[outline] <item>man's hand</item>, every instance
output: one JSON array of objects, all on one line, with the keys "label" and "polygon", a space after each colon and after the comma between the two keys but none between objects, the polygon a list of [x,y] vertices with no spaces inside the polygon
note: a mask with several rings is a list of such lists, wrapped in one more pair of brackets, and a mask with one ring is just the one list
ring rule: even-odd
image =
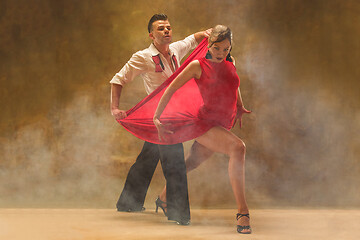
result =
[{"label": "man's hand", "polygon": [[237,110],[237,112],[233,126],[234,127],[238,119],[239,119],[239,125],[241,129],[242,126],[242,116],[244,113],[248,114],[252,112],[248,110],[243,106],[240,107],[240,105]]},{"label": "man's hand", "polygon": [[126,118],[127,116],[126,111],[117,109],[112,109],[111,112],[113,116],[114,116],[116,120],[120,120]]},{"label": "man's hand", "polygon": [[164,127],[171,125],[172,124],[167,124],[165,125],[161,123],[159,119],[154,117],[154,119],[153,120],[156,127],[158,131],[158,135],[159,139],[161,142],[166,141],[166,134],[173,134],[173,131],[168,130]]},{"label": "man's hand", "polygon": [[203,32],[205,38],[209,38],[212,31],[212,28],[208,29],[204,31]]},{"label": "man's hand", "polygon": [[195,40],[198,42],[196,43],[200,43],[204,38],[209,38],[210,35],[212,31],[212,28],[208,29],[204,31],[201,31],[194,34]]}]

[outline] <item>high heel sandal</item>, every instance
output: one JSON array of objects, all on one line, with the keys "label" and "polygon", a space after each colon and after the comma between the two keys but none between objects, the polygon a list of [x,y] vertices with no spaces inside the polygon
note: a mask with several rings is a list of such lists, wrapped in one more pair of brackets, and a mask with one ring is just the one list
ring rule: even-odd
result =
[{"label": "high heel sandal", "polygon": [[158,208],[161,208],[163,211],[165,216],[167,216],[166,210],[164,210],[168,207],[164,207],[161,205],[165,204],[166,206],[166,202],[165,202],[161,200],[160,201],[159,195],[155,202],[156,206],[156,211],[155,209],[156,214],[158,212]]},{"label": "high heel sandal", "polygon": [[[237,225],[237,232],[243,234],[251,234],[252,230],[250,226],[248,225],[249,226],[245,226]],[[250,220],[249,213],[247,214],[243,214],[237,213],[236,216],[236,220],[238,220],[242,217],[244,217],[244,216],[249,218]],[[251,231],[247,232],[241,232],[246,229],[248,229]]]}]

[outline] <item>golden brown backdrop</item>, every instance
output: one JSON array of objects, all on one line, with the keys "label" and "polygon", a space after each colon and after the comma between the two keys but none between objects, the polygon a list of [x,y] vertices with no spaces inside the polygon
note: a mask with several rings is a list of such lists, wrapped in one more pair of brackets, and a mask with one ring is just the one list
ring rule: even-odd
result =
[{"label": "golden brown backdrop", "polygon": [[[141,149],[142,142],[125,131],[114,121],[109,110],[109,81],[135,51],[145,48],[150,44],[146,28],[148,20],[154,13],[163,12],[169,15],[174,34],[174,40],[178,40],[194,32],[206,29],[216,24],[229,25],[234,33],[233,54],[242,83],[241,87],[245,105],[254,112],[244,118],[243,129],[233,130],[247,143],[247,194],[250,207],[302,206],[317,207],[359,207],[360,158],[360,96],[360,71],[357,66],[360,61],[360,2],[356,0],[211,0],[204,1],[146,0],[85,0],[81,1],[67,0],[0,0],[0,99],[1,103],[0,132],[0,207],[114,207],[128,169]],[[192,207],[235,207],[227,173],[227,158],[216,153],[210,160],[189,174],[190,198]],[[130,108],[145,95],[141,79],[125,87],[122,108]],[[154,199],[164,184],[161,169],[158,168],[149,190],[146,205],[152,207]]]}]

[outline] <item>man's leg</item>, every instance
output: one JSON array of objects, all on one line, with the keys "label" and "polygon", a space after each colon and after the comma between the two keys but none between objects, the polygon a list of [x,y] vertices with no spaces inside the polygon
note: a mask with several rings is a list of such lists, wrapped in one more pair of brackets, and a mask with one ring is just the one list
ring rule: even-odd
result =
[{"label": "man's leg", "polygon": [[160,158],[165,178],[166,178],[167,196],[167,215],[169,220],[173,220],[177,221],[181,224],[186,224],[190,219],[190,214],[188,194],[188,190],[186,170],[184,158],[184,153],[183,146],[180,142],[180,144],[170,145],[159,145],[160,154]]},{"label": "man's leg", "polygon": [[116,205],[118,211],[141,211],[143,206],[146,194],[150,183],[160,157],[158,145],[147,142],[145,142],[142,150],[135,162],[130,169],[128,173],[127,178],[125,182],[123,190]]}]

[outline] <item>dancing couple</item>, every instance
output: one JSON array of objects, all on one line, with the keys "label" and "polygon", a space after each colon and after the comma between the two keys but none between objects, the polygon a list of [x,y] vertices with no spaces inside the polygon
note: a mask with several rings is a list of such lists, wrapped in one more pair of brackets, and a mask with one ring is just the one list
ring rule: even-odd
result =
[{"label": "dancing couple", "polygon": [[[111,79],[111,110],[116,120],[120,123],[130,132],[145,141],[143,148],[135,162],[130,169],[122,192],[116,206],[118,211],[144,211],[143,205],[147,190],[157,164],[160,158],[166,182],[166,186],[156,201],[156,210],[160,207],[169,220],[173,220],[182,225],[188,225],[190,221],[190,215],[186,173],[195,168],[211,156],[213,152],[220,152],[229,156],[229,175],[238,208],[237,218],[237,232],[247,234],[251,233],[249,212],[245,197],[245,143],[230,131],[238,119],[241,127],[242,114],[251,112],[244,108],[239,89],[240,80],[236,72],[230,52],[232,45],[232,33],[228,27],[220,25],[202,32],[198,32],[180,41],[172,43],[172,30],[166,14],[155,14],[150,20],[148,26],[149,36],[152,40],[152,44],[146,49],[135,53],[120,71]],[[119,103],[122,87],[138,75],[142,76],[148,96],[133,108],[128,111],[120,110]],[[185,162],[182,142],[196,139]],[[180,67],[180,60],[191,50],[196,48]]]}]

